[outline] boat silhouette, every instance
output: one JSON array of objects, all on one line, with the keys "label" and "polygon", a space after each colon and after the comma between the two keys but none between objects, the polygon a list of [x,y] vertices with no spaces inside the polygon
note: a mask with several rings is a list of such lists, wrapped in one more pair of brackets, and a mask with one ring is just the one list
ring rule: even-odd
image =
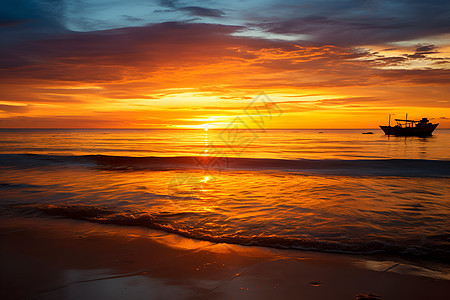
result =
[{"label": "boat silhouette", "polygon": [[430,123],[427,118],[423,118],[419,121],[413,120],[407,120],[407,113],[405,119],[395,119],[398,125],[392,126],[390,124],[390,119],[391,115],[389,115],[389,125],[387,126],[379,125],[386,135],[405,136],[431,136],[433,132],[439,124],[439,123],[434,124]]}]

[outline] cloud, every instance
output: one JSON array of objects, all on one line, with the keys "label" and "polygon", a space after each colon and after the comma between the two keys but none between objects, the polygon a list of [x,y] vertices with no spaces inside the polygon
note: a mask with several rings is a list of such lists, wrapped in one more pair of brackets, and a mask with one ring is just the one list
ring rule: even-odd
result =
[{"label": "cloud", "polygon": [[[0,39],[4,47],[0,47],[0,100],[18,104],[0,106],[4,114],[24,114],[28,119],[10,118],[2,124],[32,124],[61,127],[65,122],[84,127],[134,126],[138,124],[183,124],[188,119],[202,116],[235,113],[240,102],[249,100],[262,90],[283,102],[286,98],[320,95],[321,99],[293,99],[284,103],[292,113],[319,110],[387,107],[391,105],[441,108],[448,106],[446,99],[450,80],[447,67],[448,46],[444,42],[421,40],[411,42],[406,46],[396,42],[448,32],[448,18],[444,18],[443,2],[437,1],[426,5],[416,0],[408,1],[373,2],[369,12],[359,1],[306,1],[300,6],[297,1],[274,2],[238,1],[215,6],[211,1],[206,9],[199,1],[188,2],[180,1],[139,2],[149,13],[133,14],[134,8],[125,11],[108,7],[108,13],[113,13],[119,25],[112,29],[100,30],[95,25],[78,31],[66,29],[67,21],[61,1],[18,1],[0,5]],[[276,39],[277,35],[303,34],[305,41]],[[76,24],[109,21],[98,17],[83,21],[84,14],[78,13]],[[238,35],[247,29],[259,29],[262,35]],[[168,16],[177,20],[196,17],[195,21],[160,21]],[[107,5],[95,2],[89,4],[98,12]],[[80,0],[79,4],[87,13],[91,7]],[[164,13],[152,14],[155,8],[164,8]],[[78,115],[64,116],[75,109]],[[247,5],[245,10],[232,6]],[[208,18],[206,23],[201,21],[203,17]],[[264,32],[274,33],[265,37]]]},{"label": "cloud", "polygon": [[210,17],[219,18],[224,16],[226,14],[222,10],[202,7],[198,6],[184,6],[180,5],[179,1],[175,0],[159,0],[159,4],[164,7],[171,8],[168,10],[155,10],[155,12],[172,12],[179,11],[188,13],[189,15],[201,17]]},{"label": "cloud", "polygon": [[18,0],[13,1],[3,1],[0,5],[0,43],[5,47],[18,42],[47,37],[56,34],[64,33],[68,32],[64,25],[64,0],[44,0],[40,1]]},{"label": "cloud", "polygon": [[412,59],[423,59],[427,58],[426,54],[435,54],[440,53],[435,49],[439,48],[437,46],[429,44],[430,45],[425,45],[419,44],[416,48],[415,53],[410,55],[405,55],[405,57]]},{"label": "cloud", "polygon": [[188,7],[182,7],[178,9],[184,11],[185,11],[194,16],[207,17],[222,17],[226,14],[222,11],[217,9],[213,9],[195,6],[190,6]]},{"label": "cloud", "polygon": [[[374,62],[375,62],[381,66],[397,66],[403,64],[408,59],[405,57],[400,57],[396,56],[394,57],[381,57],[374,60]],[[410,57],[409,55],[408,57]]]},{"label": "cloud", "polygon": [[415,46],[413,54],[405,53],[398,53],[403,50],[406,52],[410,51],[410,47],[385,49],[378,51],[366,51],[366,57],[362,57],[364,61],[372,63],[376,67],[380,68],[393,67],[405,69],[412,69],[412,66],[420,66],[421,70],[429,68],[437,69],[441,64],[441,68],[445,68],[445,64],[448,64],[448,54],[438,51],[439,47],[432,44],[419,44]]},{"label": "cloud", "polygon": [[438,48],[437,46],[433,45],[429,44],[431,45],[418,45],[416,49],[416,53],[424,54],[428,54],[439,53],[439,52],[435,50]]},{"label": "cloud", "polygon": [[0,104],[0,111],[2,111],[10,113],[23,113],[28,111],[29,109],[28,105],[20,106],[16,105],[12,105]]},{"label": "cloud", "polygon": [[121,16],[127,21],[134,22],[140,21],[144,21],[145,20],[141,18],[137,18],[132,16],[126,15]]},{"label": "cloud", "polygon": [[428,84],[437,85],[448,85],[450,82],[450,74],[447,69],[427,69],[423,70],[417,69],[413,69],[409,70],[387,70],[381,71],[378,75],[383,78],[388,79],[392,82],[401,83],[401,82],[420,85],[430,85]]},{"label": "cloud", "polygon": [[310,36],[310,40],[316,42],[337,45],[357,45],[380,44],[398,41],[411,40],[433,35],[449,33],[448,2],[439,0],[425,2],[417,0],[413,1],[397,1],[380,1],[369,11],[364,5],[364,1],[349,1],[345,3],[320,1],[316,4],[311,3],[291,4],[285,4],[285,16],[278,16],[267,22],[265,17],[261,15],[261,20],[251,24],[256,27],[271,33],[284,34],[306,34]]},{"label": "cloud", "polygon": [[57,116],[41,117],[19,116],[6,118],[0,118],[0,127],[3,128],[112,128],[121,123],[115,118],[108,119],[104,118],[99,119],[98,116]]},{"label": "cloud", "polygon": [[[262,90],[280,89],[284,90],[304,88],[321,89],[352,86],[357,87],[395,83],[408,84],[445,84],[448,80],[448,73],[442,70],[409,70],[385,71],[374,68],[383,65],[401,65],[408,57],[384,57],[380,55],[371,60],[371,52],[346,47],[311,45],[289,41],[271,40],[232,35],[243,28],[238,26],[180,22],[166,23],[91,32],[73,32],[41,40],[31,41],[12,47],[0,49],[0,78],[3,85],[3,93],[8,92],[8,101],[19,101],[23,97],[32,102],[49,103],[53,102],[74,103],[81,100],[88,101],[88,97],[99,97],[117,100],[138,99],[156,100],[166,97],[169,87],[174,90],[188,88],[195,92],[220,97],[240,97]],[[37,86],[52,85],[54,89],[68,85],[81,86],[92,85],[100,88],[95,90],[71,89],[48,91],[35,89],[29,90],[30,84]],[[427,52],[436,47],[427,46],[418,51]],[[22,86],[23,92],[19,92],[17,86]]]},{"label": "cloud", "polygon": [[[117,80],[121,78],[121,74],[114,72],[114,66],[125,66],[146,67],[157,64],[162,66],[166,61],[173,64],[182,63],[188,56],[192,60],[219,57],[231,51],[225,48],[229,45],[238,45],[237,38],[225,37],[240,28],[236,26],[212,25],[169,22],[150,26],[125,28],[94,32],[78,33],[70,33],[53,38],[27,42],[12,48],[0,48],[0,63],[3,68],[9,68],[4,74],[5,78],[17,71],[23,72],[24,77],[45,77],[64,80],[81,80],[78,76],[85,76],[87,81],[97,80],[106,81]],[[67,72],[67,68],[73,67],[77,69],[89,68],[90,73],[76,72]],[[204,48],[205,43],[214,47],[215,55],[209,55],[214,52],[209,48]],[[26,69],[18,70],[22,67]]]}]

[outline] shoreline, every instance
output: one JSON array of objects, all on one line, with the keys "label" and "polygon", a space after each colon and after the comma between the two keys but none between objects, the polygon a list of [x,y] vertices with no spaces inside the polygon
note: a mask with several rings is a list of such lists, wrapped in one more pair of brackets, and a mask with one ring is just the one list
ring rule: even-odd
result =
[{"label": "shoreline", "polygon": [[60,219],[26,218],[11,218],[0,218],[1,293],[4,299],[71,299],[75,298],[96,299],[120,299],[125,297],[136,299],[260,299],[284,298],[289,299],[355,299],[357,295],[366,295],[373,293],[384,299],[428,299],[438,298],[450,293],[449,276],[448,271],[434,271],[390,260],[385,261],[347,255],[294,250],[285,250],[200,241],[150,229],[97,224],[83,221]]}]

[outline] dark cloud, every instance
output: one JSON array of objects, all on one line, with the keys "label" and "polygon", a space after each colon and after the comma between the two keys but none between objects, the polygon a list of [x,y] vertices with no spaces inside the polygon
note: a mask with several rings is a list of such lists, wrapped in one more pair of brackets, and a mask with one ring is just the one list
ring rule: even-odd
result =
[{"label": "dark cloud", "polygon": [[373,60],[371,60],[377,64],[375,65],[382,66],[397,66],[403,64],[408,59],[405,57],[403,57],[399,56],[401,57],[380,57]]},{"label": "dark cloud", "polygon": [[[414,54],[408,55],[407,54],[404,56],[410,59],[423,59],[427,58],[426,54],[435,54],[440,53],[436,50],[438,47],[434,45],[429,44],[431,45],[419,45],[417,46]],[[441,59],[443,58],[439,58],[437,59]]]},{"label": "dark cloud", "polygon": [[[339,45],[356,45],[379,44],[391,42],[408,40],[450,32],[450,18],[448,14],[448,2],[439,0],[425,2],[417,0],[408,1],[397,0],[386,2],[380,2],[371,10],[366,10],[362,2],[350,1],[345,4],[332,3],[328,5],[309,3],[296,6],[292,5],[286,8],[286,15],[267,22],[262,18],[260,22],[253,23],[254,26],[269,32],[281,34],[308,34],[311,40],[320,43]],[[287,10],[298,11],[295,17]]]},{"label": "dark cloud", "polygon": [[[389,54],[383,54],[377,51],[373,52],[368,51],[367,56],[366,62],[370,62],[374,64],[374,66],[380,67],[395,66],[406,66],[408,62],[419,59],[426,62],[430,65],[432,64],[436,65],[448,63],[445,57],[427,56],[430,54],[439,54],[438,47],[434,45],[428,44],[426,45],[420,44],[415,47],[415,53],[411,54],[403,54],[400,56],[389,56]],[[381,52],[392,50],[400,50],[398,49],[385,49]]]},{"label": "dark cloud", "polygon": [[450,64],[450,61],[449,60],[441,59],[433,63],[433,65],[437,65]]},{"label": "dark cloud", "polygon": [[189,13],[190,15],[204,17],[222,17],[226,14],[222,11],[217,9],[213,9],[201,7],[194,6],[191,6],[187,7],[183,7],[178,9]]},{"label": "dark cloud", "polygon": [[397,83],[406,82],[418,85],[426,85],[430,84],[441,85],[450,85],[450,73],[445,69],[401,69],[399,70],[386,70],[380,71],[379,76],[388,79],[393,83]]},{"label": "dark cloud", "polygon": [[140,18],[136,18],[128,15],[123,15],[123,19],[127,20],[125,21],[135,22],[139,21],[143,21],[145,19]]},{"label": "dark cloud", "polygon": [[422,59],[427,57],[423,54],[419,53],[415,53],[411,55],[406,55],[406,57],[413,59]]},{"label": "dark cloud", "polygon": [[28,105],[23,106],[13,105],[0,104],[0,111],[2,111],[10,113],[23,113],[28,111],[29,109]]},{"label": "dark cloud", "polygon": [[[182,62],[185,56],[197,56],[202,60],[211,55],[211,50],[203,47],[205,43],[214,43],[217,57],[222,53],[227,53],[231,51],[222,47],[226,44],[229,45],[230,41],[235,40],[234,45],[238,45],[239,38],[235,38],[228,35],[242,28],[238,26],[232,26],[205,24],[192,24],[180,22],[169,22],[141,27],[134,27],[82,33],[74,32],[45,39],[23,43],[15,47],[5,48],[0,48],[0,67],[12,69],[26,66],[39,68],[43,76],[54,64],[63,64],[67,66],[79,63],[94,64],[98,65],[98,73],[101,77],[108,73],[105,66],[124,63],[131,65],[142,63],[149,65],[170,60],[174,62]],[[57,77],[70,77],[74,74],[66,73],[63,68],[59,68]],[[119,76],[113,72],[109,72],[108,77],[113,80]]]},{"label": "dark cloud", "polygon": [[14,1],[3,1],[0,5],[0,43],[6,43],[12,41],[20,41],[30,39],[35,39],[51,35],[57,33],[62,33],[67,31],[64,26],[64,0],[44,0],[40,1],[18,0]]},{"label": "dark cloud", "polygon": [[[415,39],[450,32],[450,17],[448,13],[448,1],[440,0],[423,1],[419,0],[363,1],[323,1],[309,0],[301,1],[289,0],[281,2],[264,1],[264,3],[237,1],[222,3],[220,7],[204,7],[201,1],[189,2],[174,0],[157,0],[160,9],[153,10],[158,13],[157,19],[162,22],[161,18],[168,17],[165,21],[178,20],[185,20],[187,16],[215,18],[215,21],[230,24],[226,11],[233,11],[232,20],[233,24],[245,24],[250,28],[278,34],[306,34],[311,42],[343,46],[352,46],[378,44]],[[25,0],[5,1],[0,5],[0,39],[8,41],[12,39],[16,40],[37,39],[45,35],[62,33],[66,29],[64,25],[71,24],[77,28],[86,31],[120,27],[114,27],[111,20],[101,15],[91,17],[89,8],[101,5],[94,2],[89,5],[82,1],[46,0],[39,1]],[[137,22],[141,25],[145,21],[141,15],[126,14],[117,16],[117,24],[122,24],[120,21]],[[418,46],[417,54],[425,54],[435,50],[427,45]],[[78,8],[79,12],[68,19],[67,14],[68,9]],[[208,2],[211,6],[214,2]]]},{"label": "dark cloud", "polygon": [[210,17],[219,18],[224,16],[226,14],[222,10],[202,7],[198,6],[181,6],[177,0],[159,0],[159,4],[164,7],[171,8],[168,10],[157,10],[153,11],[162,13],[179,11],[184,12],[190,15],[200,17]]},{"label": "dark cloud", "polygon": [[428,54],[439,53],[437,50],[436,52],[437,46],[433,45],[418,45],[415,52],[417,53],[415,54],[423,54],[421,55]]}]

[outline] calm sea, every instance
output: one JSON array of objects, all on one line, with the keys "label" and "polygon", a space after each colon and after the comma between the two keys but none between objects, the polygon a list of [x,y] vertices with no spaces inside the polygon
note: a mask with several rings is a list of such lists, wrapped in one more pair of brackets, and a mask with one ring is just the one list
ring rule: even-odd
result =
[{"label": "calm sea", "polygon": [[375,129],[372,134],[362,134],[364,130],[225,130],[0,130],[0,161],[1,217],[6,218],[19,215],[47,218],[71,218],[123,226],[139,226],[166,231],[197,239],[238,244],[356,254],[379,254],[415,260],[428,260],[448,263],[450,251],[450,130],[437,129],[433,137],[389,137]]}]

